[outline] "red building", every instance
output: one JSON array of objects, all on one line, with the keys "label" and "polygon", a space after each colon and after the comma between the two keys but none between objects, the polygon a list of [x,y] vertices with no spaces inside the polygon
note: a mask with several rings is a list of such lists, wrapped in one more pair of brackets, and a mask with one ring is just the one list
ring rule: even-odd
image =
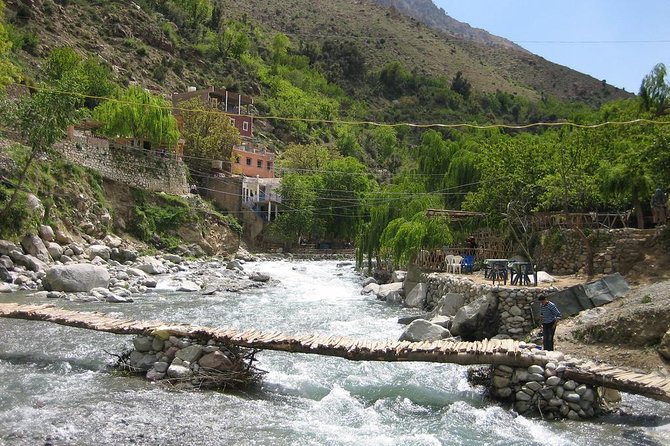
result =
[{"label": "red building", "polygon": [[248,143],[244,142],[241,144],[233,147],[232,154],[233,161],[231,170],[233,174],[239,174],[249,176],[264,178],[274,178],[274,162],[275,158],[274,153],[264,148],[256,147]]}]

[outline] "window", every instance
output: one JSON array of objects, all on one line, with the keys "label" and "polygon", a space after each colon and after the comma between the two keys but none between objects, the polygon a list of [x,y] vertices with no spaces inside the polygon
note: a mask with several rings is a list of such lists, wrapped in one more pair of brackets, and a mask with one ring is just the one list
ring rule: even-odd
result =
[{"label": "window", "polygon": [[235,163],[240,164],[240,157],[241,156],[237,155],[235,157]]},{"label": "window", "polygon": [[267,166],[267,170],[272,170],[273,164],[273,162],[271,161],[267,161],[266,166]]},{"label": "window", "polygon": [[246,164],[247,166],[251,166],[252,164],[252,159],[250,158],[246,158]]},{"label": "window", "polygon": [[247,121],[243,122],[243,127],[242,125],[243,131],[248,131],[249,129],[249,122],[245,122]]},{"label": "window", "polygon": [[230,118],[230,122],[232,126],[235,126],[235,120],[234,118]]},{"label": "window", "polygon": [[257,162],[257,168],[262,168],[263,162],[261,159],[258,159]]}]

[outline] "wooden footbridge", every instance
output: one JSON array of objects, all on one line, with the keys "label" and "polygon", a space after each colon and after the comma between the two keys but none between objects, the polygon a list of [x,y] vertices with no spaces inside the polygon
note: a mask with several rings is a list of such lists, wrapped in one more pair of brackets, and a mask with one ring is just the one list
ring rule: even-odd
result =
[{"label": "wooden footbridge", "polygon": [[[217,341],[249,348],[333,356],[360,361],[412,361],[450,363],[469,365],[481,364],[506,365],[513,367],[527,367],[534,364],[545,365],[551,360],[517,340],[486,340],[474,342],[457,342],[447,340],[424,342],[362,340],[333,335],[294,335],[275,331],[265,332],[254,330],[221,329],[183,324],[167,324],[161,321],[141,321],[113,318],[99,312],[79,312],[57,308],[52,305],[39,305],[0,304],[0,317],[51,322],[62,325],[104,332],[127,335],[150,335],[159,331],[166,331],[175,336]],[[651,398],[670,403],[670,378],[636,372],[602,364],[587,362],[567,368],[563,377],[583,383],[606,387]]]}]

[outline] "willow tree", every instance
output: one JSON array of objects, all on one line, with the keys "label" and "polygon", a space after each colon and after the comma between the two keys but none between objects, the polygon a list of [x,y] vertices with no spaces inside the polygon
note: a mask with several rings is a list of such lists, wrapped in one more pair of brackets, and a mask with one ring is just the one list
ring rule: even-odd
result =
[{"label": "willow tree", "polygon": [[[388,243],[382,248],[382,236],[392,222],[411,221],[416,214],[425,213],[426,209],[439,207],[440,199],[439,195],[427,193],[423,182],[417,180],[415,175],[403,174],[396,177],[393,184],[383,186],[381,189],[374,189],[368,192],[362,202],[362,213],[365,217],[360,220],[356,242],[358,267],[362,266],[367,257],[367,271],[371,272],[373,259],[381,266],[383,257],[390,257],[389,253],[397,250]],[[436,243],[435,248],[452,242],[451,234],[443,239],[438,230],[437,237],[441,241]],[[408,258],[412,257],[412,251],[398,256],[400,258]],[[404,242],[404,246],[410,246],[413,244]],[[398,252],[402,251],[403,247],[397,247]],[[387,238],[392,232],[386,232]]]},{"label": "willow tree", "polygon": [[382,234],[381,239],[381,250],[392,258],[397,266],[406,266],[412,263],[422,249],[435,250],[442,246],[453,242],[453,235],[447,220],[443,217],[428,217],[424,210],[414,215],[410,220],[402,217],[391,221]]},{"label": "willow tree", "polygon": [[175,146],[179,138],[179,133],[176,120],[172,114],[172,104],[161,96],[155,95],[138,86],[133,86],[121,91],[115,97],[104,102],[93,110],[93,117],[102,124],[100,131],[104,135],[115,138],[133,138],[146,140],[156,145],[166,145],[170,147]]}]

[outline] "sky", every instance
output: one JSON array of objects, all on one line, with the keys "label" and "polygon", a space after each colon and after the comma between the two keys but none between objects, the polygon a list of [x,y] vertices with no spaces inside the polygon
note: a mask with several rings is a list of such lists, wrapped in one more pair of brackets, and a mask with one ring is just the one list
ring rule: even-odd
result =
[{"label": "sky", "polygon": [[552,1],[530,0],[432,0],[436,5],[444,9],[448,15],[455,19],[507,39],[548,60],[571,68],[630,92],[637,93],[643,78],[657,63],[662,62],[670,69],[670,0],[572,0]]}]

